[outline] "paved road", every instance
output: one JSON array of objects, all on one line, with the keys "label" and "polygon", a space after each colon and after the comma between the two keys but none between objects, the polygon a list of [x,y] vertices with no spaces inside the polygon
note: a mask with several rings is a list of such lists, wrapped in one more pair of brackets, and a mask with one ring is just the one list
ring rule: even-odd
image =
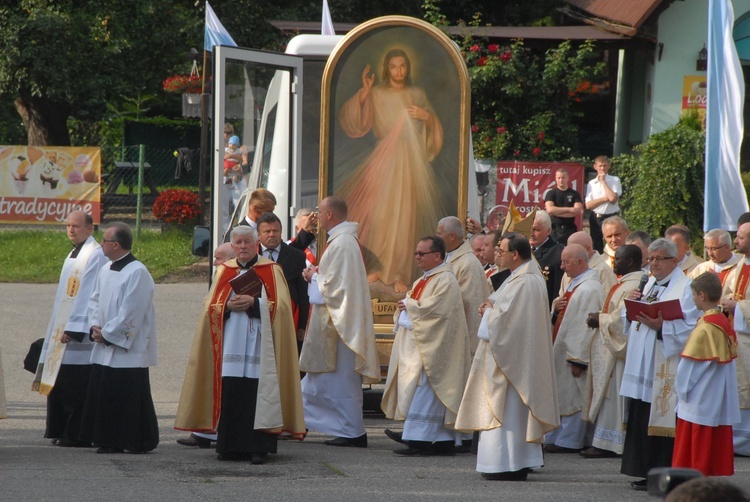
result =
[{"label": "paved road", "polygon": [[[401,426],[377,416],[366,417],[370,447],[364,450],[323,446],[324,436],[311,433],[303,443],[283,441],[269,463],[261,466],[216,461],[214,451],[185,448],[174,443],[182,434],[172,429],[188,352],[205,284],[168,284],[156,286],[156,305],[159,341],[159,365],[151,373],[154,399],[160,423],[161,443],[154,452],[144,455],[96,455],[92,449],[68,449],[53,447],[43,438],[45,398],[29,391],[32,375],[24,371],[21,364],[29,344],[45,331],[55,289],[54,285],[0,284],[1,347],[10,418],[0,421],[0,500],[29,501],[93,500],[179,502],[263,497],[279,501],[395,501],[414,499],[434,501],[465,500],[522,500],[526,501],[605,500],[609,502],[656,499],[629,489],[626,476],[619,475],[619,460],[585,460],[575,455],[547,455],[546,465],[523,483],[488,482],[475,473],[475,456],[464,455],[448,458],[401,458],[390,452],[396,445],[382,434],[383,428]],[[733,481],[750,491],[750,459],[737,459]]]}]

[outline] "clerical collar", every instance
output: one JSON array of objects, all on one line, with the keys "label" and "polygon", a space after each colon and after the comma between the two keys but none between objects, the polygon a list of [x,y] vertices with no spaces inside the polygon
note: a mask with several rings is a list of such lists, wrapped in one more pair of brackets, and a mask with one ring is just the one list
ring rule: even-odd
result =
[{"label": "clerical collar", "polygon": [[670,281],[676,270],[679,270],[679,267],[676,267],[675,270],[666,277],[660,280],[656,280],[656,285],[662,287],[667,287]]},{"label": "clerical collar", "polygon": [[327,235],[331,236],[330,235],[334,232],[334,230],[343,224],[346,223],[346,220],[342,222],[333,227],[327,231]]},{"label": "clerical collar", "polygon": [[438,268],[444,264],[445,263],[442,263],[438,265],[429,270],[425,271],[424,270],[423,279],[425,279],[434,273]]},{"label": "clerical collar", "polygon": [[112,262],[110,266],[110,270],[117,272],[121,271],[129,264],[137,260],[132,253],[129,253],[117,260]]},{"label": "clerical collar", "polygon": [[70,258],[76,258],[80,252],[83,246],[85,245],[86,241],[84,241],[79,244],[75,245],[71,253]]},{"label": "clerical collar", "polygon": [[238,266],[242,269],[248,269],[256,264],[258,260],[258,255],[254,256],[250,261],[245,264],[241,263],[238,259],[237,262]]},{"label": "clerical collar", "polygon": [[566,290],[570,291],[576,287],[588,277],[594,270],[589,268],[571,280],[571,282]]},{"label": "clerical collar", "polygon": [[683,258],[683,259],[678,262],[677,265],[678,268],[682,268],[683,264],[685,263],[688,258],[689,255],[686,253]]}]

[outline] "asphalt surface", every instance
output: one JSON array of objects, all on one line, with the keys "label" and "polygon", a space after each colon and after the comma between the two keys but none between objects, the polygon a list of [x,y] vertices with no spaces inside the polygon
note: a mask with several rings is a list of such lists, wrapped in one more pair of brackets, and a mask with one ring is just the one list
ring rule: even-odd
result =
[{"label": "asphalt surface", "polygon": [[[309,501],[494,500],[552,501],[578,500],[619,501],[658,500],[628,487],[631,479],[619,474],[619,459],[587,460],[571,454],[546,455],[544,467],[529,475],[527,482],[484,481],[475,470],[476,457],[467,453],[453,457],[399,457],[391,452],[398,445],[383,435],[383,428],[401,429],[401,425],[374,414],[365,416],[370,446],[366,449],[328,447],[322,443],[326,436],[310,433],[304,442],[283,441],[265,465],[217,461],[213,450],[182,447],[174,441],[186,434],[172,428],[193,333],[206,284],[157,284],[155,299],[159,342],[159,365],[151,370],[152,391],[160,424],[161,443],[155,451],[142,455],[97,455],[94,450],[53,447],[44,437],[45,397],[30,391],[32,375],[21,368],[29,343],[44,335],[57,285],[0,284],[2,335],[0,340],[9,418],[0,422],[0,501],[58,501],[62,500],[178,502],[260,498],[277,501]],[[736,473],[730,480],[750,492],[750,458],[736,458]]]}]

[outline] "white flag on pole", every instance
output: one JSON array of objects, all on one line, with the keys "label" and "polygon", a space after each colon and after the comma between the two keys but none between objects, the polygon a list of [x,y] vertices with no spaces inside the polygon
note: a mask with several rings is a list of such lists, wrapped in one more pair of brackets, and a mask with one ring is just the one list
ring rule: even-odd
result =
[{"label": "white flag on pole", "polygon": [[206,1],[205,10],[205,22],[204,45],[204,49],[207,51],[212,51],[214,45],[219,45],[232,46],[236,47],[237,45],[218,18],[209,3]]},{"label": "white flag on pole", "polygon": [[740,177],[739,165],[740,149],[744,133],[743,124],[744,78],[732,34],[734,22],[734,15],[731,0],[709,0],[708,32],[707,103],[705,173],[704,231],[716,228],[735,231],[737,218],[748,209],[747,196]]},{"label": "white flag on pole", "polygon": [[321,35],[335,35],[335,32],[330,12],[328,5],[327,0],[323,0],[322,20],[321,29]]}]

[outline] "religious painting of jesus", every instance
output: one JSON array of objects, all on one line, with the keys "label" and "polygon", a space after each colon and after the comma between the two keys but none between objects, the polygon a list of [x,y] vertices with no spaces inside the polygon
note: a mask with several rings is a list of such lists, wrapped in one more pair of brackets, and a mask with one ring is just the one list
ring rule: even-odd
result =
[{"label": "religious painting of jesus", "polygon": [[333,194],[343,197],[349,206],[348,219],[359,223],[359,237],[365,259],[372,296],[383,301],[394,301],[401,298],[418,275],[413,254],[420,237],[433,234],[441,217],[452,215],[462,218],[466,214],[468,173],[468,75],[460,52],[447,36],[433,26],[416,19],[399,16],[388,16],[360,25],[339,44],[329,59],[323,78],[320,197]]}]

